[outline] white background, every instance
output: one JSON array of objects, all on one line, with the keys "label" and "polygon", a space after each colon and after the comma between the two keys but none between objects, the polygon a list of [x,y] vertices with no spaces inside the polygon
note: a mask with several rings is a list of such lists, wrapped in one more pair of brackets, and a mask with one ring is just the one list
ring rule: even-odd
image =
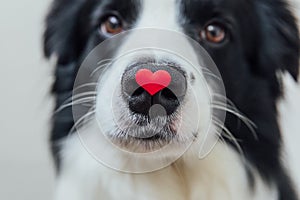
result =
[{"label": "white background", "polygon": [[1,136],[0,143],[0,200],[50,200],[53,192],[54,184],[54,172],[48,149],[48,137],[50,117],[50,112],[52,108],[52,102],[49,92],[50,85],[52,77],[51,67],[43,58],[41,48],[41,39],[43,27],[43,17],[49,6],[50,1],[36,0],[17,0],[6,1],[0,1],[0,56],[1,60],[0,75],[0,90],[1,94],[0,107],[0,132]]},{"label": "white background", "polygon": [[[44,16],[49,6],[49,0],[44,1],[40,0],[25,0],[17,1],[15,0],[7,1],[2,0],[0,4],[0,56],[1,60],[0,75],[0,90],[1,94],[0,109],[0,200],[33,200],[37,199],[46,200],[51,200],[54,187],[54,171],[49,150],[48,137],[51,111],[53,106],[53,100],[49,93],[52,80],[52,66],[43,59],[41,39],[42,39],[43,23]],[[300,97],[294,94],[289,97],[293,102],[288,102],[288,107],[283,109],[289,113],[282,116],[285,120],[291,115],[298,117],[291,120],[283,128],[289,130],[289,134],[285,136],[287,143],[288,161],[294,166],[293,176],[298,176],[297,180],[300,180],[299,172],[300,168]],[[292,91],[300,91],[298,87]]]}]

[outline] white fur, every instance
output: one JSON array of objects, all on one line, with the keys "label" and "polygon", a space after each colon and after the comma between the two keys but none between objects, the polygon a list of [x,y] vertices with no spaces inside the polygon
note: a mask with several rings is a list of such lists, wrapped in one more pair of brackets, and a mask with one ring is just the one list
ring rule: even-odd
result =
[{"label": "white fur", "polygon": [[[205,158],[200,160],[197,153],[198,144],[193,145],[189,151],[181,158],[171,165],[161,170],[149,173],[139,174],[133,174],[120,172],[103,165],[95,159],[86,150],[80,141],[76,134],[64,141],[63,148],[63,159],[61,173],[58,180],[57,191],[55,200],[64,200],[68,199],[77,200],[95,200],[104,199],[117,200],[121,199],[128,200],[150,200],[154,199],[161,200],[169,199],[188,200],[200,199],[215,200],[267,200],[276,200],[277,196],[276,191],[267,187],[254,171],[255,185],[253,195],[249,187],[245,168],[240,155],[226,145],[219,143],[215,146],[214,150]],[[88,127],[85,131],[87,135],[94,132],[95,124]],[[91,140],[95,140],[94,136],[90,135]]]},{"label": "white fur", "polygon": [[292,77],[288,73],[280,74],[283,81],[283,86],[284,96],[279,101],[277,105],[279,112],[279,122],[282,133],[283,134],[285,150],[284,159],[288,168],[291,169],[291,173],[292,178],[295,182],[296,189],[298,189],[298,193],[300,196],[300,172],[299,145],[300,137],[299,130],[300,108],[299,104],[300,100],[300,85],[294,81]]}]

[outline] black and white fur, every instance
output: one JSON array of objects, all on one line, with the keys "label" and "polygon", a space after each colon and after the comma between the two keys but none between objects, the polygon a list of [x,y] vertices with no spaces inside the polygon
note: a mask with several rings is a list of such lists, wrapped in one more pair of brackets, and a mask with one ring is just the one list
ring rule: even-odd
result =
[{"label": "black and white fur", "polygon": [[[200,43],[209,53],[218,67],[223,79],[227,96],[243,114],[256,125],[256,137],[246,124],[240,122],[239,117],[227,112],[225,124],[236,139],[242,151],[230,140],[223,138],[225,142],[218,142],[211,153],[203,159],[195,159],[194,154],[198,151],[196,143],[178,160],[166,168],[153,172],[141,174],[122,173],[100,164],[87,152],[76,135],[69,132],[74,124],[71,108],[64,109],[55,114],[51,140],[55,159],[58,167],[57,190],[55,196],[55,200],[130,199],[207,199],[214,200],[225,199],[238,200],[242,199],[261,200],[294,200],[298,199],[282,160],[282,144],[277,109],[277,103],[284,93],[281,86],[281,72],[289,72],[296,81],[298,74],[299,46],[299,38],[295,20],[284,0],[187,0],[68,0],[56,0],[47,18],[47,26],[45,34],[45,52],[48,57],[53,54],[57,56],[56,79],[53,90],[56,95],[58,109],[71,95],[77,71],[83,59],[95,46],[107,38],[98,34],[98,28],[102,14],[112,10],[116,11],[131,24],[131,28],[157,28],[177,31],[186,34]],[[198,30],[213,18],[228,23],[230,38],[223,45],[215,46],[198,39]],[[104,105],[102,101],[107,92],[106,85],[117,84],[119,78],[126,67],[124,63],[106,71],[106,79],[102,79],[97,96],[99,106]],[[88,123],[84,130],[88,138],[93,141],[93,134],[96,124]],[[134,35],[121,43],[116,56],[129,46],[134,39]],[[192,59],[194,52],[188,42],[182,42]],[[110,112],[99,108],[95,116],[102,115],[109,118]],[[190,113],[187,106],[182,108],[182,112],[188,117]],[[199,84],[189,86],[199,90]],[[197,93],[202,98],[207,98],[206,94]],[[187,68],[188,73],[193,69]]]}]

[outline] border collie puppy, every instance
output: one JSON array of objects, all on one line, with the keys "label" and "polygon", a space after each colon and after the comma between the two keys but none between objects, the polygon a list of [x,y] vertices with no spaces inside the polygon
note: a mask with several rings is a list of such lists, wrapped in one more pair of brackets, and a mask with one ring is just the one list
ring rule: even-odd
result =
[{"label": "border collie puppy", "polygon": [[122,199],[151,200],[164,199],[193,200],[203,199],[212,200],[294,200],[298,199],[291,180],[282,160],[282,138],[277,108],[278,101],[284,94],[280,73],[289,73],[297,82],[299,55],[299,36],[296,22],[285,0],[55,0],[47,17],[44,38],[44,49],[46,57],[56,56],[56,70],[53,91],[56,97],[56,109],[53,119],[51,142],[58,173],[55,200],[96,200],[103,199],[118,200]]}]

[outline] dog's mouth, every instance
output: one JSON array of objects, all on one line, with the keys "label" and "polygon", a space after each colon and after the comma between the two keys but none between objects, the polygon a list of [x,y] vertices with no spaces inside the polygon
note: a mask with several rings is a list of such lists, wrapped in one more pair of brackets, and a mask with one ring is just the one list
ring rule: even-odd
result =
[{"label": "dog's mouth", "polygon": [[124,117],[120,117],[119,121],[118,126],[109,137],[111,141],[119,147],[125,150],[139,153],[143,152],[147,152],[154,151],[160,149],[169,144],[174,142],[179,141],[178,131],[180,127],[180,123],[181,119],[180,109],[171,115],[167,115],[165,109],[160,105],[156,104],[151,107],[147,116],[141,114],[135,113],[130,113],[128,118],[124,119]]}]

